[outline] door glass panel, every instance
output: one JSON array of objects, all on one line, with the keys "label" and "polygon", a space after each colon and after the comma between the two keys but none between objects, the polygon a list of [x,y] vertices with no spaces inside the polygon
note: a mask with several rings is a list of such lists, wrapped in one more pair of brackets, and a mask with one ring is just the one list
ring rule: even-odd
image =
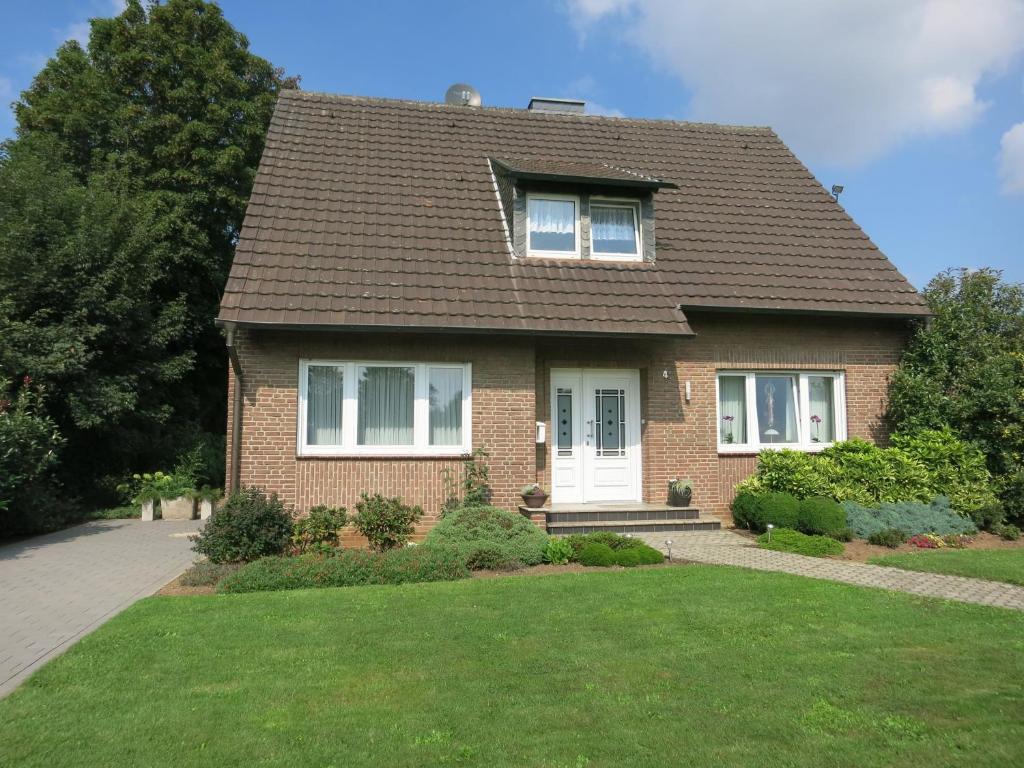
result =
[{"label": "door glass panel", "polygon": [[762,444],[785,443],[798,443],[796,407],[793,394],[793,377],[778,375],[757,375],[755,378],[758,425],[760,440]]},{"label": "door glass panel", "polygon": [[595,448],[598,456],[625,456],[625,390],[619,389],[597,389],[595,393],[595,413],[597,420],[595,427]]},{"label": "door glass panel", "polygon": [[573,447],[573,415],[572,390],[568,388],[557,388],[555,426],[557,437],[557,448],[559,456],[571,456]]}]

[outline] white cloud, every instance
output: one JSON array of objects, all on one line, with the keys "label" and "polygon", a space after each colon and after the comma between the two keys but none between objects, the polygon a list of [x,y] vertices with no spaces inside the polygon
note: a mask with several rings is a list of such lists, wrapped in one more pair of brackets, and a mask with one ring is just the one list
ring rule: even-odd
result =
[{"label": "white cloud", "polygon": [[1000,73],[1024,50],[1024,0],[775,0],[736,0],[727,3],[716,0],[569,0],[575,25],[584,30],[601,23],[621,29],[623,37],[646,52],[656,64],[679,78],[692,94],[688,116],[700,120],[771,125],[808,160],[851,166],[879,156],[894,146],[916,136],[959,131],[971,125],[988,106],[977,91],[984,76]]},{"label": "white cloud", "polygon": [[13,95],[14,89],[12,80],[8,77],[0,76],[0,100],[7,99]]},{"label": "white cloud", "polygon": [[625,114],[620,110],[616,108],[606,106],[597,102],[587,100],[585,110],[587,114],[612,117],[625,117]]},{"label": "white cloud", "polygon": [[999,172],[1002,184],[1002,191],[1007,194],[1024,194],[1024,121],[1015,125],[1003,134],[1000,142],[999,163]]},{"label": "white cloud", "polygon": [[75,40],[80,44],[82,48],[86,48],[89,40],[90,25],[88,21],[83,21],[70,24],[56,33],[60,41]]}]

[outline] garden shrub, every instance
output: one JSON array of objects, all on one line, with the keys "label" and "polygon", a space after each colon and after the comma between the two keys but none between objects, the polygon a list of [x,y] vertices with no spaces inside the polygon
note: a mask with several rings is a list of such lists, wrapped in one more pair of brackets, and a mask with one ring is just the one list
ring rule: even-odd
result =
[{"label": "garden shrub", "polygon": [[804,533],[826,535],[835,538],[847,528],[846,514],[837,502],[828,497],[816,496],[801,500],[798,504],[798,512],[797,529]]},{"label": "garden shrub", "polygon": [[606,545],[615,552],[626,550],[636,550],[639,554],[641,564],[660,564],[664,562],[664,557],[661,552],[638,539],[611,532],[595,532],[587,534],[575,534],[568,536],[565,540],[572,549],[571,561],[580,562],[580,555],[587,546],[594,543]]},{"label": "garden shrub", "polygon": [[884,546],[890,548],[896,548],[907,541],[908,535],[898,528],[889,528],[874,532],[867,537],[867,542],[873,545]]},{"label": "garden shrub", "polygon": [[610,547],[606,544],[596,542],[592,542],[585,545],[579,555],[578,559],[581,565],[607,567],[617,564],[617,553]]},{"label": "garden shrub", "polygon": [[422,546],[439,549],[455,553],[467,566],[471,570],[483,570],[506,571],[515,570],[523,567],[523,563],[517,559],[506,549],[492,542],[481,541],[479,542],[469,542],[442,544],[426,544]]},{"label": "garden shrub", "polygon": [[240,563],[214,563],[208,560],[201,560],[184,572],[179,580],[180,584],[188,587],[213,586],[227,576],[235,572],[240,568],[244,566]]},{"label": "garden shrub", "polygon": [[877,508],[869,507],[850,501],[843,502],[841,506],[847,515],[847,523],[859,538],[867,538],[873,533],[892,528],[899,529],[909,536],[917,534],[934,533],[942,535],[952,533],[974,533],[976,529],[971,521],[962,517],[951,509],[947,498],[937,495],[929,505],[913,501],[903,501],[894,503],[882,502]]},{"label": "garden shrub", "polygon": [[992,529],[992,533],[999,536],[1001,539],[1009,541],[1015,541],[1019,539],[1021,535],[1021,532],[1019,527],[1013,524],[1002,524],[1002,523]]},{"label": "garden shrub", "polygon": [[827,534],[829,537],[841,542],[851,542],[855,537],[854,531],[849,526],[844,526],[844,527],[834,532]]},{"label": "garden shrub", "polygon": [[641,565],[641,557],[638,549],[625,549],[615,552],[615,563],[620,566],[627,567],[635,567]]},{"label": "garden shrub", "polygon": [[575,553],[570,542],[563,538],[555,537],[550,537],[546,546],[544,557],[545,562],[558,565],[566,564],[573,558]]},{"label": "garden shrub", "polygon": [[841,543],[829,537],[807,535],[794,530],[779,529],[772,532],[770,536],[766,533],[758,537],[759,546],[766,549],[818,557],[822,557],[841,554],[844,548]]},{"label": "garden shrub", "polygon": [[798,522],[799,501],[791,494],[786,492],[768,492],[758,497],[758,510],[757,514],[760,527],[753,530],[764,530],[767,525],[771,524],[778,528],[796,529]]},{"label": "garden shrub", "polygon": [[1005,513],[1003,505],[997,501],[985,505],[970,514],[971,519],[979,530],[993,531],[1005,521]]},{"label": "garden shrub", "polygon": [[251,563],[223,579],[218,586],[219,592],[234,593],[297,589],[458,580],[470,576],[470,571],[458,553],[447,549],[418,546],[384,551],[350,550],[336,550],[332,556],[320,557],[310,555],[286,557],[266,557]]},{"label": "garden shrub", "polygon": [[353,519],[353,524],[360,533],[366,537],[372,549],[382,551],[403,546],[408,542],[414,531],[416,522],[422,517],[423,510],[418,506],[405,505],[399,497],[387,498],[378,493],[371,496],[363,492],[360,501],[356,503],[357,514]]},{"label": "garden shrub", "polygon": [[543,562],[548,542],[548,536],[523,515],[491,506],[478,505],[458,508],[448,513],[428,534],[424,543],[428,545],[453,547],[465,553],[467,547],[487,545],[504,553],[508,562],[516,561],[525,565],[534,565]]},{"label": "garden shrub", "polygon": [[338,546],[338,538],[341,530],[346,524],[348,519],[347,510],[343,507],[333,508],[322,504],[310,509],[307,516],[294,521],[291,542],[294,553],[299,554],[314,552],[326,553]]},{"label": "garden shrub", "polygon": [[732,517],[736,526],[755,530],[763,527],[763,522],[758,519],[758,494],[752,491],[742,491],[737,493],[731,505]]},{"label": "garden shrub", "polygon": [[764,450],[759,454],[757,472],[737,486],[737,492],[761,493],[770,491],[790,493],[799,498],[825,496],[841,502],[849,500],[868,505],[884,502],[911,501],[926,502],[937,495],[952,496],[954,509],[962,514],[974,516],[996,500],[983,455],[976,447],[958,438],[948,430],[923,429],[912,433],[892,435],[892,447],[882,448],[859,438],[836,443],[818,454],[789,450]]},{"label": "garden shrub", "polygon": [[655,548],[645,544],[641,544],[633,549],[637,554],[640,560],[640,565],[656,565],[665,563],[665,557],[662,552]]},{"label": "garden shrub", "polygon": [[246,487],[230,495],[221,508],[208,520],[195,541],[193,548],[197,553],[204,555],[213,563],[238,562],[248,562],[264,556],[281,554],[288,545],[292,531],[292,517],[275,493],[268,497],[260,488]]}]

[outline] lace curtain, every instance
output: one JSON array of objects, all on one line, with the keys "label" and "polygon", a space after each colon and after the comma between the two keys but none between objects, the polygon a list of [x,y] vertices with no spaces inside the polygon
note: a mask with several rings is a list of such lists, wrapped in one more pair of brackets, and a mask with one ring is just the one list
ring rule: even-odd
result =
[{"label": "lace curtain", "polygon": [[591,206],[591,225],[594,248],[595,252],[614,253],[636,253],[635,226],[633,209],[622,207],[609,207]]},{"label": "lace curtain", "polygon": [[746,391],[746,378],[742,376],[722,376],[719,380],[719,441],[724,444],[745,444],[747,440]]},{"label": "lace curtain", "polygon": [[835,438],[834,393],[833,381],[832,377],[808,376],[809,389],[808,398],[809,403],[808,426],[808,433],[812,442],[831,443]]},{"label": "lace curtain", "polygon": [[431,368],[429,372],[429,440],[431,445],[451,445],[456,446],[462,444],[462,421],[463,373],[462,369]]},{"label": "lace curtain", "polygon": [[361,367],[359,371],[358,392],[357,445],[400,446],[413,444],[415,381],[414,369],[410,367]]}]

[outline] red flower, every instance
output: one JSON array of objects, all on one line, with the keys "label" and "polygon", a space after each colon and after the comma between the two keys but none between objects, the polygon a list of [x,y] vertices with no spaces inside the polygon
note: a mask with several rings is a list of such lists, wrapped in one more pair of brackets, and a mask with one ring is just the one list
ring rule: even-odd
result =
[{"label": "red flower", "polygon": [[27,387],[31,385],[33,381],[32,377],[29,375],[25,375],[23,378],[22,382],[25,387]]},{"label": "red flower", "polygon": [[822,420],[820,416],[816,415],[812,415],[810,418],[811,422],[815,423],[816,424],[821,423]]},{"label": "red flower", "polygon": [[730,415],[727,415],[722,417],[724,421],[730,422],[734,420],[734,417]]}]

